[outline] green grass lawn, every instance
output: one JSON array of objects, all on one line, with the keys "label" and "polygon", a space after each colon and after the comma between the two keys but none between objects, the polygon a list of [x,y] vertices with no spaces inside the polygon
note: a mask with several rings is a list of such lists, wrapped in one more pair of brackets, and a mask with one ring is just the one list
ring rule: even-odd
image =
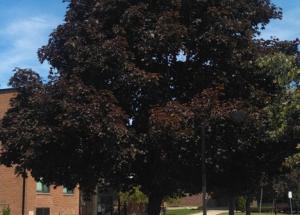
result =
[{"label": "green grass lawn", "polygon": [[[167,210],[167,211],[166,215],[189,215],[194,214],[200,212],[201,212],[201,210],[195,209],[175,209],[171,210]],[[251,213],[251,215],[275,215],[271,213],[260,213],[262,214],[256,213]],[[235,215],[245,215],[245,213],[239,212],[235,212]],[[279,215],[288,215],[290,214],[278,213],[276,214]],[[222,214],[218,214],[221,215],[228,215],[228,213],[220,213]],[[295,215],[300,215],[300,214],[292,214]]]},{"label": "green grass lawn", "polygon": [[188,215],[200,212],[200,210],[194,209],[173,209],[171,210],[167,210],[166,215]]},{"label": "green grass lawn", "polygon": [[[195,209],[174,209],[170,210],[167,210],[167,211],[166,215],[189,215],[194,214],[200,212],[201,212],[201,210]],[[261,214],[256,212],[252,212],[251,215],[273,215],[275,214],[264,212],[266,213],[261,213]],[[241,212],[235,212],[235,215],[245,215],[245,213]],[[277,215],[291,215],[289,214],[281,213],[277,213]],[[221,213],[218,215],[228,215],[228,213]],[[300,214],[292,214],[295,215],[300,215]]]},{"label": "green grass lawn", "polygon": [[[251,215],[274,215],[274,213],[260,213],[262,214],[258,213],[251,213]],[[245,215],[245,213],[241,212],[235,212],[235,215]],[[278,213],[276,214],[279,215],[288,215],[290,214]],[[218,214],[221,215],[228,215],[228,213],[220,213],[222,214]],[[300,215],[300,214],[292,214],[295,215]]]}]

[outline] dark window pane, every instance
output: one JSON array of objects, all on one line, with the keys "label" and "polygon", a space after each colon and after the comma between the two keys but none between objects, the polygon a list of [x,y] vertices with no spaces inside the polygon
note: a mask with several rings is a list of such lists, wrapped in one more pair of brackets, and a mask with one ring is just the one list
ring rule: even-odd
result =
[{"label": "dark window pane", "polygon": [[50,208],[36,208],[36,215],[50,215]]}]

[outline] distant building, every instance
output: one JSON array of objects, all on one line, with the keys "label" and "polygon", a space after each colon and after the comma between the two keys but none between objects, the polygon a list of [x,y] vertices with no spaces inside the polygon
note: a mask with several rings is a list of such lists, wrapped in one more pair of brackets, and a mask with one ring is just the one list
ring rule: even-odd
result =
[{"label": "distant building", "polygon": [[[13,168],[8,168],[4,166],[0,166],[0,215],[3,209],[10,208],[10,215],[22,215],[23,211],[25,215],[79,215],[80,211],[80,194],[78,188],[71,190],[61,187],[54,188],[53,186],[48,187],[40,182],[36,182],[31,176],[24,178],[20,176],[16,176]],[[10,99],[17,95],[16,90],[10,89],[6,89],[4,90],[0,90],[0,119],[2,119],[5,113],[9,109]]]},{"label": "distant building", "polygon": [[124,208],[119,208],[121,207],[118,203],[116,192],[113,191],[113,189],[109,189],[105,192],[104,193],[102,189],[96,188],[94,194],[90,196],[88,200],[83,198],[83,195],[81,195],[80,215],[101,215],[124,214]]}]

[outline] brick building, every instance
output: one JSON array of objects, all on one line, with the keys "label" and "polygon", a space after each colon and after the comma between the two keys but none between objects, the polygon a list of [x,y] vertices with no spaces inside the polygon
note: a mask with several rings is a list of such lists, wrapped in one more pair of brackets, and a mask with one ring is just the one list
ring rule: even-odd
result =
[{"label": "brick building", "polygon": [[[21,215],[23,209],[25,215],[79,215],[80,199],[79,189],[69,190],[65,188],[61,187],[54,188],[53,186],[48,187],[40,182],[36,182],[31,176],[25,179],[20,176],[15,176],[13,168],[8,168],[4,166],[0,166],[0,215],[1,215],[4,208],[10,208],[10,215]],[[0,90],[0,118],[2,118],[9,107],[10,99],[16,95],[16,91],[12,89],[7,89],[5,90]]]}]

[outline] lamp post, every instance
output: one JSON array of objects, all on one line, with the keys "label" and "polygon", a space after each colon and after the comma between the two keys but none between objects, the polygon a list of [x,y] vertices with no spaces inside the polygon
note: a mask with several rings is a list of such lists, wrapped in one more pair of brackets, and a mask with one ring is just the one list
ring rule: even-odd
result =
[{"label": "lamp post", "polygon": [[26,185],[26,176],[27,178],[26,173],[26,172],[24,169],[23,172],[21,176],[22,176],[22,197],[21,210],[21,214],[24,215],[25,215],[25,201]]},{"label": "lamp post", "polygon": [[[202,159],[201,163],[202,179],[202,205],[203,215],[207,215],[207,184],[206,163],[206,152],[205,154],[206,148],[206,139],[205,141],[206,135],[206,130],[205,132],[206,127],[204,123],[202,123],[201,126],[201,157]],[[230,117],[234,122],[238,123],[242,123],[245,119],[247,117],[247,113],[243,111],[235,110],[237,111],[232,112],[230,116]]]},{"label": "lamp post", "polygon": [[25,188],[26,184],[26,178],[23,174],[22,177],[22,207],[21,214],[24,215],[25,215],[25,194],[26,190],[25,192],[26,186]]},{"label": "lamp post", "polygon": [[[243,111],[239,110],[235,110],[229,114],[231,115],[229,116],[232,121],[239,125],[243,123],[245,120],[247,116],[247,113]],[[234,195],[232,194],[230,194],[229,203],[229,215],[235,214],[234,213]]]},{"label": "lamp post", "polygon": [[292,206],[292,191],[290,191],[289,190],[288,195],[290,206],[290,214],[292,215],[293,211]]},{"label": "lamp post", "polygon": [[206,166],[205,162],[206,158],[205,153],[205,127],[203,123],[201,126],[201,156],[202,160],[201,164],[202,176],[202,203],[203,215],[207,215],[206,195],[207,194],[206,185],[207,187],[206,180]]}]

